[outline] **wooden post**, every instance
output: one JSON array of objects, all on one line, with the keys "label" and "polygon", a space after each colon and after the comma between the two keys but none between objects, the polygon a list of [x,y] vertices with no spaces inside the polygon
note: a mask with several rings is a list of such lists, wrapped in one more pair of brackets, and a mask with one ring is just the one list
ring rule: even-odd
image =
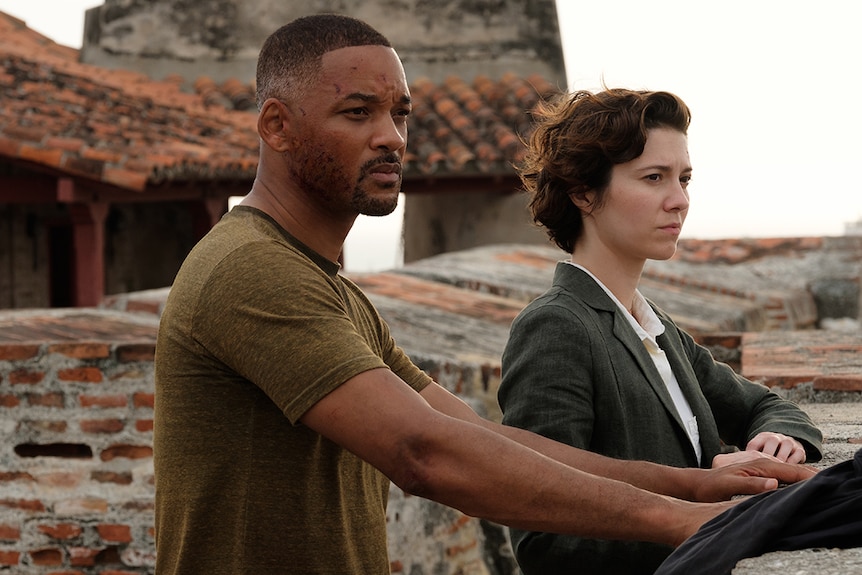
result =
[{"label": "wooden post", "polygon": [[94,307],[99,305],[104,295],[105,283],[104,245],[105,225],[109,205],[103,202],[69,203],[69,209],[73,227],[73,304],[77,307]]}]

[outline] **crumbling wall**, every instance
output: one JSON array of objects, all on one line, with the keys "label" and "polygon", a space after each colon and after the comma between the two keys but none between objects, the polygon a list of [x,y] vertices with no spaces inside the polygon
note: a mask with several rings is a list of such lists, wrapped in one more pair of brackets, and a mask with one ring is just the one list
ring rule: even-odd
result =
[{"label": "crumbling wall", "polygon": [[[151,337],[138,342],[82,341],[63,343],[0,343],[0,571],[23,575],[153,574],[155,558],[154,533],[154,481],[152,451],[155,327]],[[393,485],[386,515],[392,573],[407,575],[513,575],[518,572],[502,527],[467,516],[455,510],[422,498],[409,496]],[[442,360],[428,359],[421,366],[482,411],[489,403],[495,386],[487,386],[488,370],[473,365],[458,366]],[[166,290],[143,293],[143,299],[110,298],[113,305],[158,315]],[[61,325],[66,314],[81,314],[80,310],[47,311],[43,325]],[[499,381],[499,369],[492,378]]]},{"label": "crumbling wall", "polygon": [[286,2],[271,0],[108,0],[87,12],[81,57],[84,62],[110,68],[125,68],[144,72],[157,79],[176,74],[190,82],[199,76],[209,76],[219,83],[233,77],[250,84],[254,79],[256,58],[263,40],[279,27],[297,17],[316,13],[337,12],[363,19],[386,35],[399,52],[410,80],[424,75],[438,82],[450,75],[471,79],[481,73],[495,78],[508,71],[525,76],[538,73],[562,86],[567,85],[555,0],[402,0],[306,0]]},{"label": "crumbling wall", "polygon": [[154,342],[114,345],[97,341],[56,344],[25,343],[0,345],[0,424],[3,438],[0,454],[0,571],[34,575],[72,568],[71,573],[104,573],[106,568],[122,568],[124,573],[150,573],[154,558],[152,440]]}]

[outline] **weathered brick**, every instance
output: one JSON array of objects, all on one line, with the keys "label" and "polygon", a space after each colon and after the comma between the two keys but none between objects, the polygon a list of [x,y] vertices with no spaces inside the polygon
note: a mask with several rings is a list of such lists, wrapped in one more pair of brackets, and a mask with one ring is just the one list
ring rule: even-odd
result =
[{"label": "weathered brick", "polygon": [[862,391],[862,376],[856,375],[825,375],[816,377],[813,379],[813,386],[815,390],[841,391],[856,392]]},{"label": "weathered brick", "polygon": [[28,481],[29,482],[36,481],[30,473],[21,471],[5,471],[0,473],[0,482]]},{"label": "weathered brick", "polygon": [[95,527],[102,541],[117,543],[127,543],[132,541],[131,529],[128,525],[118,524],[100,524]]},{"label": "weathered brick", "polygon": [[152,409],[154,406],[154,393],[146,393],[138,392],[133,395],[133,403],[135,407],[140,408],[148,408]]},{"label": "weathered brick", "polygon": [[63,560],[63,554],[61,550],[56,548],[45,548],[47,549],[42,549],[30,551],[29,553],[31,560],[34,565],[45,566],[58,566],[62,564]]},{"label": "weathered brick", "polygon": [[40,371],[32,371],[25,369],[19,369],[9,373],[9,380],[12,385],[34,385],[39,383],[45,378],[45,373]]},{"label": "weathered brick", "polygon": [[54,524],[44,524],[38,525],[38,530],[50,537],[54,539],[63,540],[73,539],[79,537],[83,531],[80,525],[73,523],[58,523]]},{"label": "weathered brick", "polygon": [[68,547],[67,551],[69,555],[71,565],[85,567],[90,566],[94,566],[98,555],[103,550],[100,548],[74,547]]},{"label": "weathered brick", "polygon": [[20,561],[20,552],[16,551],[10,551],[0,550],[0,566],[14,566],[19,565]]},{"label": "weathered brick", "polygon": [[68,426],[67,422],[62,420],[28,420],[19,422],[19,427],[23,429],[27,429],[41,433],[62,433],[66,431]]},{"label": "weathered brick", "polygon": [[0,347],[0,361],[15,361],[33,358],[39,354],[40,345],[36,344],[2,344]]},{"label": "weathered brick", "polygon": [[39,473],[36,478],[38,484],[51,487],[60,488],[67,490],[71,490],[79,486],[82,482],[82,471],[71,471],[69,472],[57,471],[52,473]]},{"label": "weathered brick", "polygon": [[126,510],[130,510],[138,512],[154,511],[154,499],[148,499],[144,500],[140,499],[135,500],[127,501],[122,505],[122,509]]},{"label": "weathered brick", "polygon": [[[96,559],[96,563],[102,565],[121,564],[122,560],[117,545],[109,545],[101,550]],[[118,573],[122,573],[117,571],[102,571],[100,575],[111,572]]]},{"label": "weathered brick", "polygon": [[119,473],[117,472],[96,470],[91,473],[91,480],[101,483],[110,483],[122,485],[128,485],[132,483],[133,477],[131,473],[127,472]]},{"label": "weathered brick", "polygon": [[104,343],[88,343],[64,343],[51,345],[47,350],[51,353],[56,353],[78,359],[102,359],[110,357],[111,345]]},{"label": "weathered brick", "polygon": [[119,457],[131,459],[140,459],[152,457],[153,451],[151,446],[143,445],[112,445],[101,452],[100,457],[103,461],[109,461]]},{"label": "weathered brick", "polygon": [[9,524],[0,524],[0,540],[5,541],[14,541],[20,539],[20,529],[18,526]]},{"label": "weathered brick", "polygon": [[15,499],[0,499],[0,508],[5,508],[22,510],[26,511],[41,512],[45,511],[44,504],[39,500]]},{"label": "weathered brick", "polygon": [[20,399],[14,395],[4,394],[0,396],[0,407],[9,408],[14,408],[20,406]]},{"label": "weathered brick", "polygon": [[83,395],[79,396],[79,402],[81,406],[87,408],[91,407],[110,408],[127,406],[128,402],[127,396],[120,394],[114,394],[112,395],[102,395],[98,396],[88,395]]},{"label": "weathered brick", "polygon": [[108,505],[106,500],[98,498],[79,498],[55,502],[54,511],[56,516],[73,517],[81,515],[98,514],[102,514],[108,511]]},{"label": "weathered brick", "polygon": [[119,362],[133,362],[142,361],[153,362],[155,354],[155,344],[126,344],[117,346],[117,357]]},{"label": "weathered brick", "polygon": [[136,420],[135,427],[137,431],[144,433],[153,431],[154,427],[153,420],[151,419],[144,420]]},{"label": "weathered brick", "polygon": [[40,394],[30,393],[26,394],[27,404],[34,407],[64,408],[65,402],[65,396],[63,393],[55,392]]},{"label": "weathered brick", "polygon": [[98,383],[102,382],[104,379],[103,374],[100,369],[93,367],[79,367],[75,368],[67,368],[58,370],[57,376],[59,380],[73,382]]},{"label": "weathered brick", "polygon": [[143,380],[147,378],[151,379],[152,376],[144,370],[131,367],[132,368],[112,372],[110,377],[112,381],[133,380]]},{"label": "weathered brick", "polygon": [[101,420],[84,420],[80,422],[80,428],[84,433],[106,434],[117,433],[123,430],[125,426],[124,421],[117,419],[103,419]]}]

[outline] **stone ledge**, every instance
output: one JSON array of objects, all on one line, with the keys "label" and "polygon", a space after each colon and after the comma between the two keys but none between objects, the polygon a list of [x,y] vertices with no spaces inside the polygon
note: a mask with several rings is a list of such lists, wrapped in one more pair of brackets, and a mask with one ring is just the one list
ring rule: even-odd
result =
[{"label": "stone ledge", "polygon": [[770,575],[774,574],[795,575],[848,575],[862,573],[862,548],[842,549],[821,549],[817,548],[797,551],[785,551],[768,553],[759,557],[745,559],[739,562],[732,571],[732,575]]}]

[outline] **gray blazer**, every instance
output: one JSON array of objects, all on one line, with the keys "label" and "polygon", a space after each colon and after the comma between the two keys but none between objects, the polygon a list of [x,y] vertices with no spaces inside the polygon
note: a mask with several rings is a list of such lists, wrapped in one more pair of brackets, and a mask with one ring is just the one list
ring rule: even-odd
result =
[{"label": "gray blazer", "polygon": [[[665,384],[643,344],[617,306],[588,274],[566,263],[558,263],[552,288],[527,306],[514,321],[502,361],[502,381],[498,396],[505,424],[525,428],[564,443],[620,459],[649,461],[677,467],[697,467],[697,458]],[[744,447],[751,438],[765,430],[795,437],[804,445],[809,462],[822,458],[822,435],[807,415],[794,404],[735,373],[729,366],[715,361],[709,351],[698,344],[667,315],[650,303],[667,329],[657,339],[698,422],[704,467],[709,467],[714,455]],[[652,573],[672,548],[640,542],[614,542],[510,530],[513,546],[524,574],[589,573]]]}]

